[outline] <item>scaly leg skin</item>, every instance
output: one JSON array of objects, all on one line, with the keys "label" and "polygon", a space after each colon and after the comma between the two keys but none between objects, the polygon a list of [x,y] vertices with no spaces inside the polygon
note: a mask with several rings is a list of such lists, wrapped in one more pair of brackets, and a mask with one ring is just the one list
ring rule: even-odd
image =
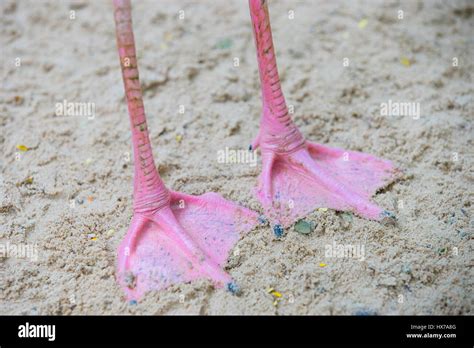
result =
[{"label": "scaly leg skin", "polygon": [[255,40],[261,85],[263,109],[259,133],[249,148],[254,149],[260,146],[263,166],[257,190],[257,196],[264,208],[266,215],[272,224],[275,235],[281,236],[284,228],[290,226],[293,222],[319,207],[325,207],[342,211],[347,210],[352,211],[362,217],[387,223],[395,223],[396,219],[394,214],[384,210],[371,202],[371,196],[379,189],[393,181],[399,173],[390,162],[364,153],[334,148],[306,141],[290,117],[281,88],[274,50],[268,8],[265,0],[249,0],[250,11]]},{"label": "scaly leg skin", "polygon": [[154,161],[148,131],[140,86],[131,17],[131,6],[129,0],[114,0],[114,4],[117,42],[130,119],[135,163],[134,184],[134,214],[129,229],[118,250],[117,280],[124,290],[128,300],[138,300],[149,290],[160,290],[177,283],[188,282],[201,278],[210,279],[217,286],[225,286],[233,293],[238,292],[238,287],[229,274],[223,270],[231,249],[243,234],[250,230],[257,224],[258,214],[226,200],[215,193],[208,193],[198,196],[169,191],[165,186],[158,173]]}]

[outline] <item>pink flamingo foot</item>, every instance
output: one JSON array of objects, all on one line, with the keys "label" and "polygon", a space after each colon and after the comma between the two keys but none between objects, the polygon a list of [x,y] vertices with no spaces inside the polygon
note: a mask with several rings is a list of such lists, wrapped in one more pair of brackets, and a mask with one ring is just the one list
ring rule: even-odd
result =
[{"label": "pink flamingo foot", "polygon": [[256,193],[272,225],[275,236],[280,237],[283,233],[283,229],[315,209],[320,207],[351,211],[362,217],[387,223],[395,223],[396,219],[395,215],[379,207],[371,201],[371,196],[379,189],[393,181],[399,173],[390,162],[364,153],[344,150],[306,141],[290,117],[281,88],[273,44],[268,7],[265,0],[249,0],[251,18],[256,46],[262,92],[263,111],[258,135],[249,147],[251,149],[261,148],[263,168]]},{"label": "pink flamingo foot", "polygon": [[250,230],[256,225],[258,216],[256,213],[227,201],[217,194],[209,193],[199,196],[195,196],[172,192],[170,204],[151,214],[135,213],[129,229],[118,250],[118,264],[117,277],[129,300],[140,299],[147,291],[164,289],[173,284],[186,283],[202,278],[210,279],[218,287],[226,286],[227,290],[236,293],[238,288],[230,275],[223,270],[231,249],[244,233]]},{"label": "pink flamingo foot", "polygon": [[114,0],[117,42],[131,125],[135,172],[134,179],[134,214],[128,231],[118,249],[117,279],[129,300],[137,300],[150,290],[162,290],[173,284],[188,282],[201,278],[209,279],[218,287],[225,286],[231,293],[238,293],[239,288],[228,273],[223,270],[231,248],[243,234],[250,230],[257,224],[258,214],[226,200],[216,193],[207,193],[200,196],[194,196],[168,190],[161,179],[155,165],[149,137],[139,79],[131,16],[131,5],[129,0]]},{"label": "pink flamingo foot", "polygon": [[395,215],[379,207],[370,200],[371,196],[379,189],[392,181],[397,172],[391,163],[368,154],[327,147],[327,146],[306,142],[304,146],[294,152],[274,154],[273,156],[263,156],[263,168],[259,180],[260,184],[256,192],[257,196],[274,228],[275,235],[280,236],[282,228],[290,226],[293,222],[318,208],[329,208],[341,211],[351,211],[360,216],[368,219],[394,223],[396,219]]}]

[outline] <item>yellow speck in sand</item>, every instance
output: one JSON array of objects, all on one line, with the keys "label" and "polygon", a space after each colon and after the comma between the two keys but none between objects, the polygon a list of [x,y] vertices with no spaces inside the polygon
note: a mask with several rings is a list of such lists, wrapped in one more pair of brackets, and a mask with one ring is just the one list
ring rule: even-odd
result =
[{"label": "yellow speck in sand", "polygon": [[31,177],[28,177],[22,181],[18,183],[16,183],[16,186],[19,187],[25,185],[29,185],[33,183],[33,177],[29,176]]},{"label": "yellow speck in sand", "polygon": [[274,289],[275,288],[270,287],[269,289],[268,287],[267,293],[271,294],[274,298],[273,306],[277,306],[278,302],[282,297],[282,294]]},{"label": "yellow speck in sand", "polygon": [[91,158],[87,158],[85,162],[86,165],[88,165],[92,163],[92,159]]},{"label": "yellow speck in sand", "polygon": [[327,212],[328,210],[328,208],[318,208],[318,212]]},{"label": "yellow speck in sand", "polygon": [[409,67],[411,64],[410,60],[408,58],[404,57],[403,56],[400,60],[401,64],[407,67]]},{"label": "yellow speck in sand", "polygon": [[87,236],[89,240],[97,240],[97,238],[95,234],[93,233],[89,233]]},{"label": "yellow speck in sand", "polygon": [[368,24],[368,20],[364,18],[365,19],[360,20],[358,24],[358,26],[360,29],[364,29],[367,25]]},{"label": "yellow speck in sand", "polygon": [[183,136],[179,134],[175,136],[176,141],[179,143],[182,141]]},{"label": "yellow speck in sand", "polygon": [[27,146],[23,145],[19,144],[21,145],[16,145],[16,148],[21,151],[24,152],[28,151],[30,149]]},{"label": "yellow speck in sand", "polygon": [[328,266],[324,263],[320,263],[319,266],[321,267],[323,267]]},{"label": "yellow speck in sand", "polygon": [[115,232],[115,230],[113,229],[109,229],[107,232],[107,236],[109,237],[113,235]]}]

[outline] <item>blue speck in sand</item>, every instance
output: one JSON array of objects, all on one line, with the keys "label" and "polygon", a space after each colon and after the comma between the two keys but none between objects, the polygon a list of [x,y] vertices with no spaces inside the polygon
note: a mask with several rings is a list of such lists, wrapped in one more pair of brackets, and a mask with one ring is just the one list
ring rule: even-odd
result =
[{"label": "blue speck in sand", "polygon": [[131,305],[137,305],[137,301],[136,300],[132,300],[128,303]]},{"label": "blue speck in sand", "polygon": [[396,215],[393,213],[389,211],[385,210],[384,209],[381,213],[382,218],[383,217],[386,217],[396,220]]},{"label": "blue speck in sand", "polygon": [[280,224],[276,224],[275,226],[274,224],[273,231],[276,237],[281,238],[279,237],[283,236],[284,231],[281,225]]},{"label": "blue speck in sand", "polygon": [[240,291],[240,289],[238,285],[234,282],[230,282],[228,283],[227,284],[227,290],[233,294],[238,294]]},{"label": "blue speck in sand", "polygon": [[261,224],[265,224],[267,222],[266,218],[262,215],[261,214],[258,218],[258,222]]},{"label": "blue speck in sand", "polygon": [[375,310],[367,309],[360,309],[362,310],[357,310],[355,313],[356,316],[370,316],[377,315],[377,312]]}]

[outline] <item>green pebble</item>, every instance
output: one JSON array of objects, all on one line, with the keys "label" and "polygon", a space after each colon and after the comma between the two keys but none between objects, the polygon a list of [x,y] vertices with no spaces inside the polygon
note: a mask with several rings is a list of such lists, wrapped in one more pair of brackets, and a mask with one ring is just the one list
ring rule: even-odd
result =
[{"label": "green pebble", "polygon": [[224,38],[226,39],[219,40],[216,45],[217,48],[222,49],[227,49],[231,47],[232,45],[232,40],[229,38]]},{"label": "green pebble", "polygon": [[411,272],[411,268],[410,265],[406,264],[405,264],[403,265],[402,266],[402,272],[408,274],[412,273]]},{"label": "green pebble", "polygon": [[300,220],[295,224],[295,228],[296,232],[303,234],[307,234],[311,233],[314,229],[315,228],[315,224],[313,222],[309,222],[305,220]]},{"label": "green pebble", "polygon": [[352,222],[353,218],[351,213],[343,213],[342,216],[343,219],[348,222]]}]

